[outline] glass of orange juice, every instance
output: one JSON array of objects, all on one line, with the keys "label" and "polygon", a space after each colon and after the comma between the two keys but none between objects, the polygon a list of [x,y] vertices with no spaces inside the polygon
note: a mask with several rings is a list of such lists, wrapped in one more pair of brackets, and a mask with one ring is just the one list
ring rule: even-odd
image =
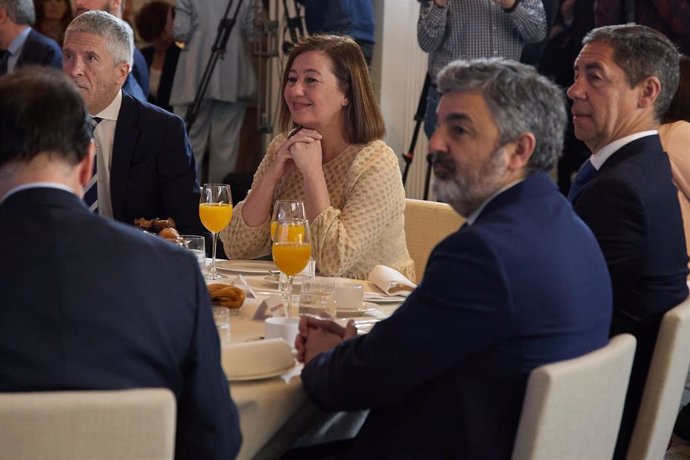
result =
[{"label": "glass of orange juice", "polygon": [[311,256],[311,247],[309,227],[307,220],[302,218],[284,218],[276,221],[272,250],[273,260],[278,267],[288,278],[287,289],[287,316],[290,317],[292,310],[292,294],[294,277],[302,271],[307,265]]},{"label": "glass of orange juice", "polygon": [[277,200],[274,205],[270,229],[272,240],[276,227],[278,219],[302,219],[306,221],[304,206],[303,202],[298,200]]},{"label": "glass of orange juice", "polygon": [[201,194],[199,208],[199,213],[201,221],[205,228],[211,232],[213,236],[212,245],[212,262],[209,268],[207,276],[208,279],[217,279],[221,278],[216,269],[216,257],[217,237],[219,232],[229,225],[232,217],[232,200],[230,186],[225,184],[209,184],[203,184]]}]

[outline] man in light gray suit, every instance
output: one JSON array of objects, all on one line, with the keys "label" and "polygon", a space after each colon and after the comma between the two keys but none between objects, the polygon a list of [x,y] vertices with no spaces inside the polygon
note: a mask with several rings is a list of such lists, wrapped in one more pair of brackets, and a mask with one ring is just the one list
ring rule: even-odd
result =
[{"label": "man in light gray suit", "polygon": [[[200,168],[208,144],[209,156],[208,182],[221,182],[226,175],[235,170],[237,141],[244,115],[247,99],[253,96],[256,90],[256,81],[247,44],[253,33],[254,1],[241,0],[237,20],[230,34],[224,54],[217,62],[196,118],[189,133],[197,164]],[[185,46],[180,55],[173,84],[170,101],[176,114],[185,117],[188,106],[194,102],[198,87],[211,54],[219,23],[228,5],[228,0],[207,0],[200,2],[193,0],[177,0],[173,34],[176,40],[184,42]],[[239,0],[233,0],[227,19],[232,18]]]}]

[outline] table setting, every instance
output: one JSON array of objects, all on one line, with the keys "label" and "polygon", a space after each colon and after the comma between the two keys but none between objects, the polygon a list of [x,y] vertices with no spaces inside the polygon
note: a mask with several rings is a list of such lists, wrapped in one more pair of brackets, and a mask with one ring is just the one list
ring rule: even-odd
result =
[{"label": "table setting", "polygon": [[[231,188],[223,184],[204,184],[199,209],[202,224],[213,234],[213,246],[209,258],[199,258],[204,243],[193,235],[180,236],[178,243],[196,256],[205,277],[221,344],[221,363],[230,384],[231,394],[238,408],[244,441],[238,458],[271,458],[294,443],[302,432],[323,424],[334,415],[321,412],[308,402],[299,378],[303,366],[295,360],[294,344],[300,314],[331,318],[343,325],[352,319],[360,334],[367,334],[377,322],[390,316],[416,285],[391,267],[378,266],[373,269],[368,280],[315,276],[315,266],[311,251],[309,224],[304,215],[303,202],[290,200],[276,202],[271,220],[272,260],[232,260],[216,259],[216,244],[219,232],[229,225],[232,215]],[[299,425],[305,430],[294,430]]]}]

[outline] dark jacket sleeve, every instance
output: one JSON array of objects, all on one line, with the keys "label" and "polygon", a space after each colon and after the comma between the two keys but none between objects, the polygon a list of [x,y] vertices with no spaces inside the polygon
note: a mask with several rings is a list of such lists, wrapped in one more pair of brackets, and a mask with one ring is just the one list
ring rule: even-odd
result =
[{"label": "dark jacket sleeve", "polygon": [[227,380],[220,364],[220,344],[212,316],[210,302],[201,273],[197,269],[196,286],[196,324],[185,370],[185,386],[178,402],[178,418],[175,455],[176,459],[205,459],[209,460],[234,459],[239,451],[242,440],[240,429],[238,410],[230,396]]}]

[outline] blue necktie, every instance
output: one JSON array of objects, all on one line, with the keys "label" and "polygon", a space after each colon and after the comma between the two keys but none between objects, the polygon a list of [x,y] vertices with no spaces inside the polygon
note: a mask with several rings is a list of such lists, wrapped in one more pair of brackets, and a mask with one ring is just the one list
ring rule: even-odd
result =
[{"label": "blue necktie", "polygon": [[[84,200],[90,211],[97,214],[98,212],[98,178],[97,169],[98,147],[97,148],[97,153],[93,163],[93,171],[92,176],[85,187]],[[91,121],[94,132],[96,127],[102,120],[100,117],[93,117]]]},{"label": "blue necktie", "polygon": [[572,184],[568,194],[568,201],[573,202],[574,200],[585,185],[593,178],[597,171],[597,170],[592,164],[589,158],[582,166],[578,172]]}]

